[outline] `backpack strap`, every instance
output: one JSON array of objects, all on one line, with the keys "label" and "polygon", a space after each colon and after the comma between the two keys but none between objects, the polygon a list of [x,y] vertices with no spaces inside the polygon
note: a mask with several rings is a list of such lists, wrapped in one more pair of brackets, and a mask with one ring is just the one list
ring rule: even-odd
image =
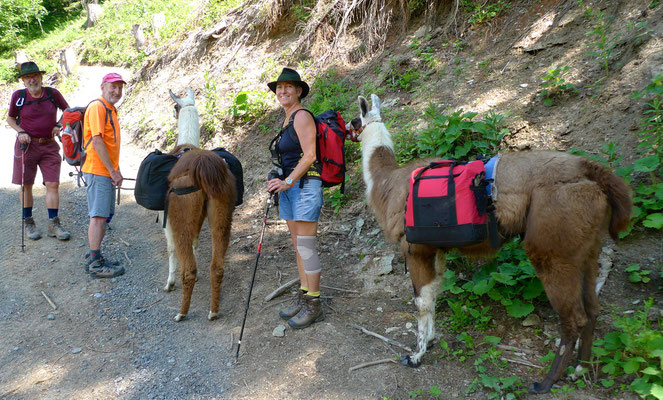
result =
[{"label": "backpack strap", "polygon": [[28,105],[35,103],[40,103],[47,100],[51,101],[54,105],[57,112],[58,106],[55,99],[53,93],[53,88],[47,86],[43,87],[43,88],[47,96],[43,96],[39,99],[28,101],[26,102],[27,93],[27,89],[24,88],[19,90],[19,96],[15,104],[17,108],[17,112],[16,123],[20,125],[20,116],[21,110],[23,106]]},{"label": "backpack strap", "polygon": [[[90,106],[92,103],[96,102],[100,102],[104,108],[106,112],[105,120],[104,122],[104,126],[110,120],[111,125],[113,129],[114,135],[114,141],[116,141],[116,130],[112,117],[112,112],[105,104],[102,100],[97,98],[97,99],[91,101],[86,108]],[[86,144],[84,148],[87,148],[92,138]]]}]

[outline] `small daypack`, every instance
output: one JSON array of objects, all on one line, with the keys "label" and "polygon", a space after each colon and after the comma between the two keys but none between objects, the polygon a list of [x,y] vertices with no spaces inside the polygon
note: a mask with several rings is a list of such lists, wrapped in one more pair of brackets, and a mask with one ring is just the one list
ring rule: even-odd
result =
[{"label": "small daypack", "polygon": [[27,95],[27,89],[20,89],[18,97],[15,104],[17,108],[16,124],[20,124],[20,116],[21,110],[23,106],[35,103],[40,103],[48,100],[52,102],[55,106],[57,111],[58,106],[54,97],[53,92],[53,88],[44,86],[43,89],[45,90],[46,96],[42,96],[41,98],[35,100],[27,101],[25,100]]},{"label": "small daypack", "polygon": [[[137,204],[151,210],[162,211],[165,207],[167,193],[169,189],[168,178],[169,173],[178,160],[182,153],[177,155],[165,154],[158,150],[154,150],[141,162],[137,174],[134,195]],[[244,186],[243,183],[243,170],[240,162],[233,154],[220,147],[211,151],[224,159],[230,171],[235,176],[236,190],[236,197],[235,206],[241,205],[243,201]]]},{"label": "small daypack", "polygon": [[486,213],[489,199],[486,186],[484,161],[461,162],[450,160],[432,162],[427,166],[416,169],[410,175],[410,192],[406,203],[405,224],[406,240],[411,243],[423,244],[441,247],[461,247],[479,243],[488,239],[488,231]]},{"label": "small daypack", "polygon": [[76,166],[83,166],[86,156],[86,148],[90,145],[91,138],[87,143],[83,144],[84,132],[84,117],[87,107],[94,102],[98,101],[102,104],[106,111],[105,123],[110,122],[113,129],[114,135],[116,135],[116,129],[112,117],[111,110],[99,99],[95,99],[85,107],[81,107],[67,108],[63,113],[62,118],[61,139],[63,154],[63,158],[69,165]]},{"label": "small daypack", "polygon": [[[318,163],[323,187],[331,187],[341,184],[341,191],[344,192],[344,185],[346,169],[345,162],[345,141],[347,134],[345,122],[339,112],[332,110],[328,110],[316,116],[308,110],[304,109],[311,114],[314,119],[316,126],[316,162]],[[280,133],[272,142],[269,147],[277,146]],[[295,114],[298,110],[291,115],[291,123],[293,123]],[[292,139],[298,143],[299,139],[295,135]]]}]

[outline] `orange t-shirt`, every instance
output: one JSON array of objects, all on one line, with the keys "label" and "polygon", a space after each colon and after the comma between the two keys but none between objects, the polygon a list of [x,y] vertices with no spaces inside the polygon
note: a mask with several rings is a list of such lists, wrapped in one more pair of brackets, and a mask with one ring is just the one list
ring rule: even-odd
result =
[{"label": "orange t-shirt", "polygon": [[[114,169],[117,170],[119,165],[120,143],[120,128],[116,108],[100,96],[99,101],[94,101],[87,107],[84,118],[84,135],[83,144],[87,145],[86,150],[87,154],[85,162],[81,170],[86,173],[110,177],[110,172],[102,162],[95,150],[91,142],[92,136],[100,136],[104,142]],[[106,107],[110,110],[110,115],[107,117]]]}]

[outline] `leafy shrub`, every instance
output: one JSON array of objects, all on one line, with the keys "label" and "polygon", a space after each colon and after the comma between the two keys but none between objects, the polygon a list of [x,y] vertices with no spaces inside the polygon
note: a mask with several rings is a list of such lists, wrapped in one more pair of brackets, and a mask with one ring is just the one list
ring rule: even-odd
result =
[{"label": "leafy shrub", "polygon": [[563,76],[570,68],[569,66],[565,66],[559,69],[549,69],[544,77],[542,77],[542,87],[541,96],[543,97],[545,106],[552,106],[552,101],[551,96],[558,94],[562,94],[568,91],[575,91],[575,86],[571,83],[566,82]]},{"label": "leafy shrub", "polygon": [[465,12],[469,14],[469,22],[473,25],[477,25],[490,20],[498,16],[507,10],[510,5],[509,1],[499,0],[489,5],[488,2],[484,1],[461,0],[461,6]]},{"label": "leafy shrub", "polygon": [[[346,80],[340,77],[334,69],[330,69],[315,77],[311,87],[311,92],[308,107],[315,115],[327,110],[332,109],[338,111],[345,117],[350,110],[350,106],[356,99],[356,89]],[[353,112],[357,108],[352,108]]]},{"label": "leafy shrub", "polygon": [[593,354],[597,359],[603,373],[610,375],[611,379],[600,379],[601,384],[606,387],[612,387],[615,383],[612,378],[630,376],[635,377],[627,388],[641,396],[648,399],[663,399],[663,335],[660,318],[654,325],[648,320],[648,314],[654,302],[651,298],[644,302],[643,310],[637,311],[633,317],[617,317],[612,325],[618,330],[607,333],[603,339],[596,340],[592,349]]},{"label": "leafy shrub", "polygon": [[618,43],[619,33],[613,34],[611,26],[612,19],[606,20],[603,13],[600,9],[595,10],[588,8],[585,13],[585,16],[592,20],[593,25],[592,30],[586,33],[593,41],[588,46],[594,50],[587,54],[596,58],[604,69],[606,75],[609,71],[610,61],[613,56],[613,52]]},{"label": "leafy shrub", "polygon": [[232,97],[232,103],[227,113],[234,119],[239,119],[244,122],[254,119],[260,118],[265,112],[271,102],[271,96],[266,91],[252,91],[243,91]]},{"label": "leafy shrub", "polygon": [[[41,22],[43,17],[47,15],[47,10],[42,4],[42,0],[0,0],[0,51],[4,52],[18,46],[20,42],[20,34],[26,35],[33,23],[36,22],[41,30]],[[38,29],[36,25],[32,29]]]},{"label": "leafy shrub", "polygon": [[505,115],[490,112],[482,121],[471,121],[478,114],[474,112],[466,112],[462,109],[447,114],[440,112],[434,104],[430,104],[426,109],[425,114],[429,121],[429,127],[422,132],[417,143],[420,155],[424,157],[434,157],[446,159],[468,159],[479,154],[492,154],[496,153],[503,136],[508,133],[508,129],[503,128]]}]

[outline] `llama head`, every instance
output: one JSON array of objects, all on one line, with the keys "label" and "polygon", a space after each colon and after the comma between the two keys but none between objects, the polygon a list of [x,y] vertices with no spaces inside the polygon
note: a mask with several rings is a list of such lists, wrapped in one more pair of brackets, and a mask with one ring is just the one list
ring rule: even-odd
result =
[{"label": "llama head", "polygon": [[372,107],[370,107],[368,101],[363,96],[359,96],[358,99],[360,111],[360,116],[363,128],[364,127],[373,122],[381,122],[380,108],[381,102],[377,95],[371,93]]},{"label": "llama head", "polygon": [[181,98],[177,96],[169,89],[170,97],[176,102],[174,115],[178,120],[178,139],[177,144],[190,144],[195,146],[199,146],[200,140],[200,131],[198,111],[195,106],[194,94],[192,89],[186,88],[187,97]]},{"label": "llama head", "polygon": [[169,89],[169,93],[171,97],[175,102],[174,111],[174,116],[177,120],[179,117],[179,113],[182,108],[186,106],[195,106],[194,94],[192,90],[193,89],[186,87],[187,97],[181,98],[177,96]]}]

